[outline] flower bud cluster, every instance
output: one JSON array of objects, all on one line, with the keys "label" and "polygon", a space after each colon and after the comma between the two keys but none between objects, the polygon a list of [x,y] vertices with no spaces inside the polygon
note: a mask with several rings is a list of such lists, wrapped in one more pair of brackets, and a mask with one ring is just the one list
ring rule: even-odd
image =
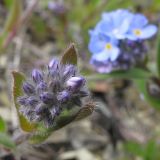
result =
[{"label": "flower bud cluster", "polygon": [[18,97],[18,102],[21,106],[20,108],[20,112],[31,122],[43,122],[46,127],[49,127],[54,126],[55,118],[60,115],[61,112],[65,109],[72,109],[75,105],[78,106],[82,106],[83,104],[83,97],[89,96],[88,95],[88,91],[85,86],[85,81],[84,77],[80,76],[78,73],[76,66],[69,64],[63,65],[57,60],[54,59],[48,64],[47,71],[43,72],[42,71],[38,69],[34,69],[32,72],[31,76],[31,80],[28,80],[24,82],[23,83],[22,89],[24,93],[24,95],[20,97]]}]

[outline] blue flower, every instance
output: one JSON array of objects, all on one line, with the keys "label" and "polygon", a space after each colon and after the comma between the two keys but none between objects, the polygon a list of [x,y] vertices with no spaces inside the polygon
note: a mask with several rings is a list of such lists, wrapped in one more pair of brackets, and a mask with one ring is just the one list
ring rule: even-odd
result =
[{"label": "blue flower", "polygon": [[140,39],[144,40],[145,39],[151,38],[157,31],[157,27],[154,25],[149,25],[148,22],[147,18],[144,15],[140,14],[135,14],[133,18],[128,31],[126,35],[126,39],[127,38],[131,40],[135,40],[133,41]]},{"label": "blue flower", "polygon": [[118,44],[117,40],[109,37],[105,35],[100,34],[98,35],[92,35],[91,38],[89,45],[89,50],[90,50],[92,54],[93,52],[92,59],[96,59],[98,61],[105,61],[109,60],[111,61],[115,61],[118,56],[120,52],[119,51]]},{"label": "blue flower", "polygon": [[125,37],[125,35],[128,30],[130,26],[131,21],[133,16],[134,15],[127,10],[118,9],[120,10],[118,10],[111,12],[103,13],[102,15],[102,19],[96,26],[94,30],[90,31],[91,36],[93,33],[94,35],[97,34],[102,33],[107,35],[108,36],[113,37],[117,39],[124,39]]},{"label": "blue flower", "polygon": [[115,11],[103,13],[101,20],[97,24],[94,29],[89,31],[90,35],[90,40],[88,48],[92,55],[90,62],[98,72],[104,73],[108,73],[117,70],[126,70],[133,66],[137,66],[144,62],[146,55],[147,50],[145,45],[144,40],[149,38],[153,36],[157,31],[157,26],[148,24],[148,20],[144,15],[140,14],[134,14],[127,10],[123,9],[120,9]]}]

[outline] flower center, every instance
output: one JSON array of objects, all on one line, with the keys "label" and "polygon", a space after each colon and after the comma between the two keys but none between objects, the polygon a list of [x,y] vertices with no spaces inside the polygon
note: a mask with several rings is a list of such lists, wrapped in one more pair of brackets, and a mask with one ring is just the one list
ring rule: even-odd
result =
[{"label": "flower center", "polygon": [[140,36],[142,33],[140,29],[136,29],[133,31],[136,36]]},{"label": "flower center", "polygon": [[105,49],[110,50],[112,49],[112,45],[109,43],[108,42],[105,46]]}]

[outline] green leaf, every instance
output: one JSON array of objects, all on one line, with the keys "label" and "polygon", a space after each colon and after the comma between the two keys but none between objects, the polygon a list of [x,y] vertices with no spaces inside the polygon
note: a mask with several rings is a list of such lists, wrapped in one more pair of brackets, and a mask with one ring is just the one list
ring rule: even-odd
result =
[{"label": "green leaf", "polygon": [[14,79],[13,92],[14,102],[17,112],[19,118],[19,122],[22,130],[27,131],[25,132],[30,132],[35,131],[36,127],[36,125],[34,124],[32,124],[29,122],[27,120],[23,115],[19,113],[19,107],[20,107],[18,103],[17,102],[17,97],[22,96],[23,94],[22,88],[22,84],[25,79],[25,78],[23,74],[19,72],[13,71],[12,74]]},{"label": "green leaf", "polygon": [[6,124],[4,120],[3,121],[2,117],[0,117],[0,132],[6,132]]},{"label": "green leaf", "polygon": [[14,149],[16,146],[12,139],[7,135],[5,133],[1,133],[0,131],[0,144],[7,148],[12,149]]},{"label": "green leaf", "polygon": [[145,100],[150,103],[150,106],[151,104],[154,108],[159,109],[160,109],[160,99],[152,96],[148,93],[147,86],[147,84],[148,80],[146,79],[140,79],[138,80],[139,79],[135,80],[134,81],[137,86],[137,87],[139,90],[143,95]]},{"label": "green leaf", "polygon": [[74,43],[71,43],[70,45],[65,51],[61,59],[61,64],[70,64],[77,65],[77,51],[75,47]]},{"label": "green leaf", "polygon": [[134,79],[145,79],[151,76],[151,73],[148,71],[137,68],[132,68],[132,69],[125,71],[115,71],[111,73],[107,74],[93,74],[93,76],[89,76],[88,75],[87,80],[105,80],[109,78],[116,78],[120,79],[118,78]]},{"label": "green leaf", "polygon": [[72,122],[80,120],[88,116],[93,112],[95,105],[91,102],[88,103],[83,107],[82,108],[76,107],[70,111],[66,110],[64,110],[60,116],[55,119],[55,123],[56,125],[50,128],[46,128],[42,126],[40,126],[38,130],[34,133],[33,134],[30,139],[30,143],[33,144],[37,144],[41,143],[45,140],[55,131],[71,123]]}]

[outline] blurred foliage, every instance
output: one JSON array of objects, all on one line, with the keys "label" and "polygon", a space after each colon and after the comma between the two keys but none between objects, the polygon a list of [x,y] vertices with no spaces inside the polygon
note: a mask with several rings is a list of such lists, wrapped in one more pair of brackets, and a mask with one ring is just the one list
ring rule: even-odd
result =
[{"label": "blurred foliage", "polygon": [[128,142],[124,144],[124,147],[127,152],[132,156],[135,155],[133,156],[137,156],[143,159],[144,160],[156,160],[160,159],[160,154],[159,149],[160,151],[160,146],[157,144],[155,140],[151,140],[146,143],[148,144],[140,144],[133,142]]},{"label": "blurred foliage", "polygon": [[6,132],[6,124],[4,120],[0,117],[0,132]]},{"label": "blurred foliage", "polygon": [[17,146],[16,145],[10,137],[10,136],[5,133],[1,132],[0,133],[0,144],[4,146],[3,147],[11,149],[13,149]]},{"label": "blurred foliage", "polygon": [[15,144],[13,141],[7,133],[6,130],[7,132],[6,127],[6,123],[0,116],[0,145],[1,145],[6,148],[10,149],[14,149],[16,145]]},{"label": "blurred foliage", "polygon": [[9,35],[12,31],[13,33],[13,31],[20,20],[21,13],[22,7],[22,5],[21,0],[6,0],[5,2],[8,9],[9,9],[9,13],[7,18],[5,22],[5,24],[2,31],[0,35],[0,52],[1,54],[4,48],[5,50],[5,44],[7,40],[10,35]]}]

